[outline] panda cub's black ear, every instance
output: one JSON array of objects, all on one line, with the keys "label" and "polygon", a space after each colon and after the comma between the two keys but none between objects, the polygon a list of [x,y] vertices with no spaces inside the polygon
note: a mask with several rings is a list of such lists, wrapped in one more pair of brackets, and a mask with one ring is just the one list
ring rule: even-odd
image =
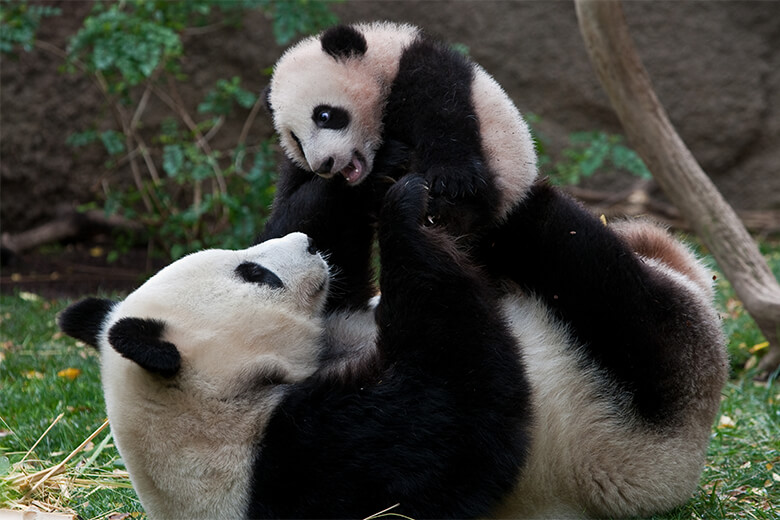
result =
[{"label": "panda cub's black ear", "polygon": [[364,55],[367,50],[367,43],[365,37],[357,30],[354,27],[346,25],[339,25],[327,29],[321,36],[322,50],[337,60],[360,56]]},{"label": "panda cub's black ear", "polygon": [[181,367],[181,356],[175,345],[162,339],[162,335],[165,326],[162,321],[142,318],[126,317],[116,322],[109,331],[108,339],[110,344],[119,354],[151,372],[159,374],[165,377],[173,377]]},{"label": "panda cub's black ear", "polygon": [[115,302],[105,299],[90,297],[75,303],[66,308],[57,318],[57,322],[61,331],[70,336],[98,348],[98,337],[102,330],[106,319],[111,310],[114,306]]},{"label": "panda cub's black ear", "polygon": [[273,115],[273,108],[270,103],[271,87],[269,84],[263,90],[261,94],[265,106],[269,113]]}]

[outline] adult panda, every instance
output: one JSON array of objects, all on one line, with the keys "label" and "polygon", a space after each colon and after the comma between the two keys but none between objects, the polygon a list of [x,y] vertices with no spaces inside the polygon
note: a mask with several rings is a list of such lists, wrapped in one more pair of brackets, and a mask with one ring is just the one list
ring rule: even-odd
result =
[{"label": "adult panda", "polygon": [[[428,192],[423,180],[413,177],[389,190],[379,222],[382,297],[375,310],[376,323],[354,340],[349,358],[329,355],[330,344],[346,344],[342,330],[324,310],[330,286],[329,267],[304,233],[295,233],[240,251],[210,250],[189,255],[165,268],[120,303],[92,298],[73,304],[58,318],[62,331],[99,348],[107,412],[116,442],[145,510],[151,519],[234,518],[364,518],[399,503],[395,512],[416,518],[468,518],[487,514],[513,487],[526,455],[529,415],[528,390],[512,336],[496,309],[498,302],[478,271],[443,233],[423,226]],[[365,356],[354,355],[358,347],[370,352]]]},{"label": "adult panda", "polygon": [[[501,517],[625,517],[660,513],[684,503],[696,489],[727,369],[727,358],[706,266],[664,230],[648,222],[623,222],[606,226],[565,195],[543,182],[534,182],[536,171],[532,140],[516,108],[482,69],[409,26],[379,23],[334,28],[294,46],[278,61],[267,98],[285,154],[273,210],[262,240],[300,229],[322,244],[340,270],[338,290],[328,308],[339,324],[363,323],[351,329],[355,335],[364,330],[365,303],[372,294],[371,273],[372,213],[386,186],[381,178],[420,174],[431,184],[431,204],[440,224],[456,237],[468,232],[468,254],[491,275],[484,283],[498,285],[506,294],[498,310],[510,324],[531,384],[533,415],[530,456],[515,489],[495,512]],[[366,356],[364,349],[351,354],[348,341],[339,356]]]}]

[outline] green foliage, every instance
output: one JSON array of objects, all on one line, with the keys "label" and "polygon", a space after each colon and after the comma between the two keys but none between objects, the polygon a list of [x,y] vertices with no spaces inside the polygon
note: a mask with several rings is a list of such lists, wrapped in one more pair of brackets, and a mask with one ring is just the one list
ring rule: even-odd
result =
[{"label": "green foliage", "polygon": [[26,51],[32,50],[40,23],[43,18],[61,14],[61,9],[48,6],[34,5],[29,5],[25,2],[10,0],[0,0],[0,54],[9,54],[14,52],[17,46],[21,46]]},{"label": "green foliage", "polygon": [[234,77],[229,80],[221,79],[217,80],[215,88],[208,92],[203,102],[198,107],[198,113],[212,113],[221,116],[226,116],[230,114],[234,107],[234,103],[245,109],[251,108],[257,100],[256,95],[244,89],[240,85],[241,79],[238,77]]},{"label": "green foliage", "polygon": [[276,40],[279,44],[286,45],[297,35],[318,31],[337,22],[337,18],[329,9],[328,4],[333,2],[317,0],[259,0],[257,4],[271,13],[274,21],[273,28]]},{"label": "green foliage", "polygon": [[[137,85],[151,76],[157,68],[180,56],[183,50],[179,34],[163,23],[146,17],[143,9],[132,9],[134,1],[129,9],[123,4],[113,4],[108,6],[106,10],[87,17],[82,28],[71,40],[68,50],[71,60],[78,60],[85,63],[90,73],[102,73],[112,91],[121,91],[127,87]],[[98,10],[103,9],[104,4],[97,2]]]},{"label": "green foliage", "polygon": [[[652,176],[642,160],[634,151],[625,145],[623,137],[598,131],[572,133],[569,137],[570,146],[561,152],[561,158],[554,161],[548,153],[546,139],[535,130],[533,134],[539,161],[540,170],[547,175],[554,184],[561,185],[578,184],[584,178],[591,177],[599,172],[614,170],[625,172],[643,179],[650,179]],[[525,116],[532,128],[539,122],[539,117],[533,114]]]},{"label": "green foliage", "polygon": [[[256,236],[272,200],[275,167],[269,142],[248,142],[248,135],[261,101],[258,95],[243,87],[240,77],[220,78],[195,107],[185,106],[179,91],[182,58],[186,54],[181,37],[199,26],[231,25],[240,21],[247,9],[259,9],[271,16],[276,40],[282,45],[301,34],[317,31],[337,21],[328,2],[309,0],[192,0],[184,1],[152,0],[110,0],[95,2],[92,10],[70,40],[67,50],[54,53],[66,56],[66,71],[91,77],[102,93],[112,121],[96,121],[94,127],[78,129],[66,139],[72,147],[102,146],[107,170],[128,172],[133,182],[104,183],[104,210],[144,224],[152,245],[173,259],[194,250],[207,247],[247,247]],[[31,50],[41,17],[57,13],[55,9],[2,0],[0,51],[8,52],[19,44]],[[234,143],[213,139],[227,123],[243,131]],[[149,118],[146,109],[153,96],[168,110],[159,124],[159,114]],[[116,244],[130,242],[119,236]],[[117,258],[116,250],[108,257]]]}]

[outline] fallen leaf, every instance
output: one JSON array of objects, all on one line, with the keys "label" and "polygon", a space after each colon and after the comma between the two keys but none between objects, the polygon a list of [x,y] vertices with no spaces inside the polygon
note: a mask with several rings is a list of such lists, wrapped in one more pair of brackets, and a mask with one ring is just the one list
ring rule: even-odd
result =
[{"label": "fallen leaf", "polygon": [[32,302],[36,302],[41,300],[40,296],[36,294],[28,292],[19,292],[19,297],[23,300]]},{"label": "fallen leaf", "polygon": [[726,415],[722,415],[719,420],[717,428],[718,427],[719,429],[726,428],[733,428],[737,425],[733,419]]},{"label": "fallen leaf", "polygon": [[81,375],[81,370],[77,368],[67,368],[58,372],[57,375],[60,377],[68,379],[72,381]]},{"label": "fallen leaf", "polygon": [[769,346],[769,341],[764,341],[766,342],[758,343],[748,350],[751,354],[757,352],[766,348]]}]

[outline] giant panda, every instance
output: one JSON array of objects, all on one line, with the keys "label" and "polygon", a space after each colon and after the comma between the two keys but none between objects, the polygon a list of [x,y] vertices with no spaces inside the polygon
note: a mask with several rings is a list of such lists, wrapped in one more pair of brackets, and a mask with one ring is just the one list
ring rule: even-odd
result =
[{"label": "giant panda", "polygon": [[422,175],[428,181],[431,197],[430,218],[443,221],[452,234],[467,238],[488,223],[501,219],[522,199],[537,175],[535,150],[526,121],[500,86],[484,69],[450,47],[431,38],[414,26],[383,22],[334,26],[320,35],[307,38],[287,50],[274,66],[271,82],[265,95],[289,170],[300,176],[317,174],[325,178],[338,177],[348,185],[357,187],[368,179],[383,176],[398,177],[408,172]]},{"label": "giant panda", "polygon": [[[326,313],[327,294],[332,290],[330,268],[307,235],[297,232],[239,251],[209,250],[191,254],[165,268],[119,303],[90,297],[67,308],[59,318],[61,330],[98,348],[107,410],[114,438],[149,518],[364,518],[400,503],[394,512],[416,518],[464,518],[485,515],[512,489],[527,456],[527,433],[531,423],[528,388],[515,342],[497,308],[496,294],[485,284],[482,275],[441,231],[424,226],[428,191],[423,179],[415,176],[389,189],[379,219],[378,240],[381,251],[381,297],[359,335],[341,314]],[[339,347],[350,356],[331,351]]]},{"label": "giant panda", "polygon": [[[432,186],[430,193],[436,221],[486,274],[484,282],[504,294],[497,311],[510,327],[531,384],[532,417],[529,457],[515,486],[493,513],[501,517],[627,517],[660,513],[684,503],[696,489],[728,364],[707,268],[684,246],[650,221],[613,222],[607,227],[570,198],[544,181],[537,181],[533,142],[521,117],[501,89],[480,68],[410,26],[380,23],[334,28],[292,47],[277,63],[267,99],[285,154],[273,207],[261,241],[300,229],[323,245],[339,270],[339,290],[332,293],[325,313],[355,325],[351,334],[365,333],[366,303],[373,293],[371,264],[372,216],[387,184],[383,178],[424,177]],[[348,341],[339,356],[366,357],[365,349],[351,353]]]}]

